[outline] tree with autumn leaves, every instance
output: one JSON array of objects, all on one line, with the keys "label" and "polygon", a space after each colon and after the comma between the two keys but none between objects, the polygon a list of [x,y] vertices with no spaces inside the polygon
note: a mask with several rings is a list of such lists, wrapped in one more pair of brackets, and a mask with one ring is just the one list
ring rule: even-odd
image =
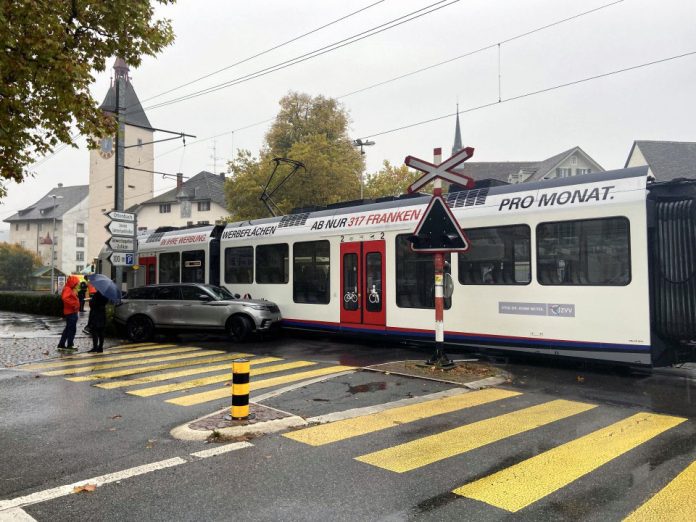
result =
[{"label": "tree with autumn leaves", "polygon": [[131,67],[139,65],[143,55],[154,55],[172,42],[174,37],[169,20],[155,20],[153,3],[170,4],[176,0],[158,0],[152,3],[144,0],[123,0],[116,2],[97,0],[13,0],[0,3],[0,108],[0,198],[6,191],[1,179],[20,182],[29,174],[27,170],[39,158],[52,152],[61,143],[74,146],[78,133],[87,136],[113,135],[116,123],[100,110],[89,89],[94,80],[93,73],[104,71],[108,59],[121,56]]},{"label": "tree with autumn leaves", "polygon": [[0,289],[26,289],[30,287],[32,272],[43,264],[40,257],[33,252],[17,244],[2,242],[0,245]]}]

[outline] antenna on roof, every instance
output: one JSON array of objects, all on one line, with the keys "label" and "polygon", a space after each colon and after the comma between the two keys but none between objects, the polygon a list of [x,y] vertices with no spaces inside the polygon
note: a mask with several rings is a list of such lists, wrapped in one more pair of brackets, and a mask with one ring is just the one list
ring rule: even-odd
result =
[{"label": "antenna on roof", "polygon": [[[260,199],[274,218],[278,213],[283,213],[277,205],[272,199],[271,196],[276,193],[281,186],[301,168],[306,169],[302,162],[286,158],[282,158],[278,157],[273,159],[275,165],[261,194]],[[292,165],[292,171],[288,174],[269,192],[268,190],[272,180],[277,170],[281,163]]]}]

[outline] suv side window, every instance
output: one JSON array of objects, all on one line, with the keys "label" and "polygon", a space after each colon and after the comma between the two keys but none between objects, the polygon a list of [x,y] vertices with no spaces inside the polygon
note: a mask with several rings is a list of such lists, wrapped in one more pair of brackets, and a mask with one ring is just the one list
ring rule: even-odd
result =
[{"label": "suv side window", "polygon": [[168,286],[164,287],[160,287],[156,289],[156,294],[152,298],[159,300],[180,300],[181,298],[180,287],[176,286]]},{"label": "suv side window", "polygon": [[202,301],[199,298],[200,295],[208,295],[206,291],[201,288],[194,286],[182,286],[181,289],[182,300],[198,301]]}]

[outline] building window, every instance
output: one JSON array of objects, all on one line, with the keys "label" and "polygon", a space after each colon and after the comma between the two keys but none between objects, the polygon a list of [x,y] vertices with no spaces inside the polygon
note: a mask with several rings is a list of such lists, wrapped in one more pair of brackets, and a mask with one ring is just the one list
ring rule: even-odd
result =
[{"label": "building window", "polygon": [[26,243],[23,239],[21,242],[20,240],[20,246],[23,248],[25,248]]},{"label": "building window", "polygon": [[29,222],[27,222],[26,225],[26,230],[28,231],[30,230],[30,226],[31,226]]},{"label": "building window", "polygon": [[18,231],[19,229],[19,223],[16,223],[15,226],[15,230]]},{"label": "building window", "polygon": [[82,251],[77,251],[76,254],[76,261],[84,261],[84,252]]},{"label": "building window", "polygon": [[578,168],[577,170],[576,168],[576,175],[580,175],[589,174],[592,172],[590,168],[582,169]]},{"label": "building window", "polygon": [[330,268],[330,245],[329,241],[296,242],[293,247],[293,300],[297,303],[328,304],[330,300],[330,286],[329,282]]},{"label": "building window", "polygon": [[[397,306],[404,308],[418,308],[435,309],[434,285],[434,268],[431,254],[419,254],[412,251],[410,242],[406,239],[410,236],[405,234],[396,237],[396,296]],[[445,299],[445,308],[449,309],[451,305],[451,299]],[[446,254],[445,261],[450,262],[451,254]]]},{"label": "building window", "polygon": [[80,248],[84,248],[84,238],[82,237],[77,237],[76,240],[76,247]]},{"label": "building window", "polygon": [[38,223],[38,231],[41,232],[43,228],[43,224],[42,223]]},{"label": "building window", "polygon": [[205,283],[205,251],[201,249],[201,250],[188,251],[182,252],[181,256],[182,258],[182,271],[181,281],[187,283]]},{"label": "building window", "polygon": [[201,212],[206,211],[210,211],[210,201],[199,201],[197,204],[198,211]]},{"label": "building window", "polygon": [[286,284],[289,280],[289,249],[288,244],[272,244],[270,245],[263,245],[256,247],[256,283],[265,284]]},{"label": "building window", "polygon": [[572,169],[570,168],[557,168],[556,171],[556,177],[559,178],[566,178],[572,176]]},{"label": "building window", "polygon": [[473,229],[466,229],[466,233],[471,245],[471,250],[458,254],[458,278],[460,283],[464,285],[505,285],[528,284],[531,280],[530,229],[527,225],[508,226]]},{"label": "building window", "polygon": [[143,142],[142,138],[138,138],[137,141],[137,146],[140,148],[142,148]]},{"label": "building window", "polygon": [[170,213],[171,211],[171,204],[167,203],[168,204],[160,204],[159,207],[159,213]]},{"label": "building window", "polygon": [[591,286],[624,286],[629,284],[631,279],[630,258],[630,230],[628,218],[620,217],[612,218],[544,223],[537,225],[537,277],[541,285]]},{"label": "building window", "polygon": [[84,223],[77,223],[76,226],[76,233],[84,233],[85,231],[85,227]]},{"label": "building window", "polygon": [[232,284],[249,284],[253,283],[253,247],[249,246],[243,247],[233,247],[225,249],[225,283]]},{"label": "building window", "polygon": [[576,156],[572,156],[571,159],[571,163],[572,165],[576,165],[577,163],[577,158]]},{"label": "building window", "polygon": [[76,265],[76,273],[81,273],[84,269],[84,265]]}]

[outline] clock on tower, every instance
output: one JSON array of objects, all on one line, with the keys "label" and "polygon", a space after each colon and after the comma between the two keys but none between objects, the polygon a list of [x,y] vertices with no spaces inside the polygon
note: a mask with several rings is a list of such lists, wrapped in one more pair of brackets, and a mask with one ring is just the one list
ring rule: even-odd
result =
[{"label": "clock on tower", "polygon": [[113,139],[110,137],[106,137],[101,140],[99,153],[103,159],[107,159],[111,157],[114,153],[113,148]]}]

